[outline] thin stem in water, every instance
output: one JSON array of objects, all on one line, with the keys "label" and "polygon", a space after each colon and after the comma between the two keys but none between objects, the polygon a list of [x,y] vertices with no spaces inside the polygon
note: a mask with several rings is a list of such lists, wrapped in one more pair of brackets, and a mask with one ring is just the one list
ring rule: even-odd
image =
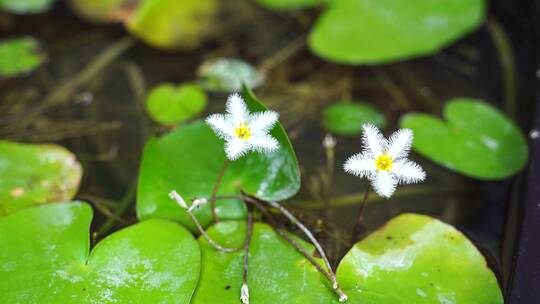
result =
[{"label": "thin stem in water", "polygon": [[364,216],[368,201],[369,195],[371,189],[371,185],[368,184],[367,188],[364,194],[361,207],[357,215],[356,221],[355,225],[353,229],[353,233],[351,237],[351,243],[354,244],[357,242],[360,235],[364,229]]},{"label": "thin stem in water", "polygon": [[226,159],[219,173],[215,184],[214,185],[211,196],[210,200],[211,210],[212,217],[214,222],[216,223],[220,222],[216,212],[216,195],[220,185],[225,172],[227,168],[230,163],[229,159]]},{"label": "thin stem in water", "polygon": [[244,244],[244,253],[243,276],[243,282],[241,290],[241,294],[240,298],[243,304],[249,304],[249,290],[247,281],[249,268],[249,254],[251,242],[253,231],[253,215],[251,210],[248,210],[246,237]]}]

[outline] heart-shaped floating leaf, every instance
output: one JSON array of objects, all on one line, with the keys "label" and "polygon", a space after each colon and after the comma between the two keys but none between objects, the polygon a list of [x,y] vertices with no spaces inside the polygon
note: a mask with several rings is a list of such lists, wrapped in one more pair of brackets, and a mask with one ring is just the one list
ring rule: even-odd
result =
[{"label": "heart-shaped floating leaf", "polygon": [[115,233],[101,241],[89,255],[89,228],[92,216],[91,208],[87,204],[79,203],[51,204],[22,210],[0,220],[0,303],[185,303],[189,303],[198,281],[200,269],[200,250],[197,243],[189,232],[177,224],[166,220],[151,220],[140,223]]},{"label": "heart-shaped floating leaf", "polygon": [[204,111],[207,103],[207,97],[205,92],[196,85],[190,84],[185,84],[178,87],[171,84],[161,84],[151,90],[146,100],[146,108],[148,113],[153,120],[161,124],[168,125],[173,125],[192,118]]},{"label": "heart-shaped floating leaf", "polygon": [[217,4],[215,0],[182,1],[174,0],[142,0],[137,6],[136,10],[126,21],[127,29],[133,34],[152,46],[165,49],[187,49],[197,47],[204,36],[206,29],[211,25],[217,8]]},{"label": "heart-shaped floating leaf", "polygon": [[384,115],[381,113],[374,107],[366,103],[353,102],[347,101],[344,101],[332,104],[324,109],[322,113],[322,124],[327,130],[336,134],[345,135],[354,135],[362,133],[362,125],[368,123],[376,126],[379,128],[384,128],[386,121]]},{"label": "heart-shaped floating leaf", "polygon": [[401,127],[413,129],[415,137],[413,147],[416,151],[428,158],[451,169],[472,177],[484,179],[501,179],[512,175],[520,171],[526,163],[528,156],[528,147],[524,136],[518,127],[500,112],[491,106],[478,100],[459,98],[448,102],[444,110],[445,122],[438,118],[424,114],[408,114],[403,117],[400,123]]},{"label": "heart-shaped floating leaf", "polygon": [[31,37],[24,37],[20,38],[16,38],[7,40],[0,42],[0,76],[10,77],[29,72],[37,68],[43,63],[45,56],[39,53],[40,46],[38,41]]},{"label": "heart-shaped floating leaf", "polygon": [[89,21],[101,23],[118,22],[122,21],[126,18],[128,18],[132,11],[136,6],[137,1],[129,0],[69,0],[68,3],[77,15]]},{"label": "heart-shaped floating leaf", "polygon": [[0,0],[0,8],[9,12],[17,14],[35,14],[44,12],[48,10],[52,5],[55,0]]},{"label": "heart-shaped floating leaf", "polygon": [[22,208],[38,204],[70,200],[76,193],[80,184],[82,170],[80,165],[73,154],[64,148],[53,144],[23,144],[5,141],[0,141],[0,216],[11,213]]},{"label": "heart-shaped floating leaf", "polygon": [[[141,166],[137,198],[137,213],[140,218],[162,217],[177,220],[195,231],[195,227],[190,217],[168,197],[168,193],[174,189],[185,198],[210,197],[215,183],[226,158],[224,150],[224,142],[215,135],[205,122],[199,121],[183,126],[160,138],[152,138],[145,147]],[[271,132],[272,136],[278,140],[280,146],[277,151],[267,154],[253,152],[231,163],[224,174],[218,193],[220,195],[230,195],[239,194],[241,190],[266,200],[283,200],[292,196],[298,191],[300,184],[299,170],[294,151],[282,126],[278,123]],[[245,217],[245,206],[240,201],[231,200],[227,201],[218,201],[216,210],[220,219],[237,219]],[[251,112],[259,112],[267,110],[253,95],[250,90],[244,87],[243,96]],[[208,225],[211,221],[210,205],[194,211],[203,225]]]},{"label": "heart-shaped floating leaf", "polygon": [[251,65],[241,60],[232,58],[216,58],[204,62],[197,70],[197,75],[201,78],[199,82],[207,90],[223,92],[238,92],[244,84],[251,89],[255,88],[261,85],[264,80],[264,76],[260,73]]},{"label": "heart-shaped floating leaf", "polygon": [[370,64],[394,61],[435,53],[479,26],[484,19],[485,0],[384,0],[341,0],[334,1],[332,6],[323,13],[316,23],[309,37],[309,46],[314,53],[323,58],[337,62],[351,64]]},{"label": "heart-shaped floating leaf", "polygon": [[375,304],[416,304],[447,303],[502,304],[503,298],[495,276],[487,266],[484,258],[471,242],[461,233],[451,226],[429,217],[415,214],[403,214],[391,220],[382,228],[355,245],[340,263],[337,273],[338,279],[348,296],[350,303]]},{"label": "heart-shaped floating leaf", "polygon": [[332,0],[256,0],[260,5],[276,10],[290,9],[297,8],[310,7],[319,6],[330,2]]},{"label": "heart-shaped floating leaf", "polygon": [[[252,237],[249,260],[248,283],[251,303],[265,304],[286,303],[298,303],[321,304],[338,303],[335,295],[324,277],[298,252],[267,225],[262,223],[255,223]],[[203,268],[198,286],[191,304],[204,304],[215,303],[217,298],[221,304],[239,304],[240,289],[242,284],[243,264],[244,251],[224,254],[217,251],[202,237],[198,239],[202,252],[202,260]],[[207,232],[219,244],[232,248],[242,247],[245,238],[246,226],[245,222],[234,222],[221,222],[209,228]],[[314,248],[301,240],[295,238],[308,252],[312,252]]]}]

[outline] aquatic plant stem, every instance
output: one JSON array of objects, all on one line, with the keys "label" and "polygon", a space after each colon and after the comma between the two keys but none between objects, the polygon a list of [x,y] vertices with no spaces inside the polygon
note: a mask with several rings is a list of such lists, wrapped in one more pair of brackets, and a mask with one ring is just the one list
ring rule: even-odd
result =
[{"label": "aquatic plant stem", "polygon": [[216,195],[220,185],[225,172],[228,167],[230,163],[230,159],[225,159],[225,161],[219,173],[215,184],[214,185],[211,196],[210,200],[211,210],[212,217],[214,222],[217,223],[219,222],[219,219],[216,213]]},{"label": "aquatic plant stem", "polygon": [[410,109],[411,107],[411,103],[403,92],[399,87],[392,79],[388,73],[384,68],[380,67],[378,68],[371,68],[371,70],[375,76],[377,80],[389,94],[393,99],[398,107],[403,110]]},{"label": "aquatic plant stem", "polygon": [[244,252],[243,275],[243,281],[241,289],[241,294],[240,298],[243,304],[249,304],[249,289],[247,281],[248,277],[249,265],[249,254],[251,242],[253,231],[253,215],[251,209],[252,208],[248,208],[248,212],[246,236],[244,244]]},{"label": "aquatic plant stem", "polygon": [[368,201],[369,195],[371,189],[371,185],[369,183],[365,191],[361,206],[356,218],[356,222],[354,227],[353,230],[351,238],[351,243],[354,244],[357,242],[360,235],[364,229],[364,216]]},{"label": "aquatic plant stem", "polygon": [[130,187],[121,200],[119,205],[117,205],[113,215],[115,217],[109,217],[103,225],[99,228],[97,232],[99,236],[103,236],[113,228],[117,218],[121,218],[126,212],[129,208],[135,197],[137,186],[136,180],[130,186]]},{"label": "aquatic plant stem", "polygon": [[224,247],[220,245],[209,236],[196,217],[193,213],[191,209],[192,208],[189,208],[185,209],[188,214],[192,219],[201,234],[206,240],[209,244],[217,250],[223,253],[229,253],[236,252],[242,249],[244,247],[236,248],[232,248]]}]

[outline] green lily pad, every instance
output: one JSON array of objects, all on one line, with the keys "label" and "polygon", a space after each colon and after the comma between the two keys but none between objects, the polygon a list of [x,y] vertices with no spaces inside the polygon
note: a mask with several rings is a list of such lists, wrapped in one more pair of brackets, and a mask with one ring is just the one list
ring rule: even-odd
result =
[{"label": "green lily pad", "polygon": [[41,65],[46,57],[39,53],[40,45],[38,41],[31,37],[22,37],[20,38],[9,39],[0,42],[0,77],[10,77],[15,76],[32,71]]},{"label": "green lily pad", "polygon": [[104,239],[89,253],[89,229],[93,211],[87,204],[74,202],[65,204],[52,204],[26,209],[0,219],[0,303],[7,303],[153,303],[189,303],[198,281],[200,269],[200,249],[193,237],[187,230],[172,222],[158,219],[142,222],[117,232]]},{"label": "green lily pad", "polygon": [[197,47],[206,33],[205,32],[212,24],[217,8],[217,4],[215,0],[182,1],[175,0],[141,0],[135,11],[126,22],[127,29],[133,34],[154,47],[166,49],[189,49]]},{"label": "green lily pad", "polygon": [[5,141],[0,141],[0,216],[7,214],[32,205],[71,200],[77,192],[81,180],[82,170],[80,165],[73,154],[63,147],[51,144],[24,144]]},{"label": "green lily pad", "polygon": [[130,16],[132,12],[136,7],[136,1],[130,0],[69,0],[68,2],[72,10],[81,18],[94,22],[100,23],[119,22],[123,21]]},{"label": "green lily pad", "polygon": [[382,228],[355,245],[340,263],[337,272],[338,279],[348,296],[350,303],[375,304],[414,304],[451,303],[492,304],[503,303],[502,295],[495,276],[487,266],[484,258],[471,242],[461,233],[451,226],[429,217],[415,214],[403,214],[391,220]]},{"label": "green lily pad", "polygon": [[292,9],[296,8],[313,7],[320,6],[327,3],[332,0],[256,0],[256,2],[263,6],[276,10]]},{"label": "green lily pad", "polygon": [[314,53],[327,60],[348,64],[375,64],[402,60],[432,54],[447,46],[478,27],[484,21],[485,7],[485,0],[410,0],[406,1],[398,0],[342,0],[334,1],[332,6],[325,11],[317,21],[309,37],[309,46]]},{"label": "green lily pad", "polygon": [[337,102],[325,108],[322,113],[322,125],[329,131],[341,135],[356,135],[362,133],[362,125],[368,123],[376,126],[379,128],[384,128],[386,121],[384,115],[374,107],[366,103],[352,102]]},{"label": "green lily pad", "polygon": [[0,8],[7,11],[11,13],[20,14],[35,14],[44,12],[49,10],[55,0],[0,0]]},{"label": "green lily pad", "polygon": [[217,58],[206,61],[198,68],[197,73],[201,79],[199,81],[204,88],[211,91],[226,92],[238,92],[244,84],[251,89],[258,87],[264,82],[264,75],[258,72],[255,67],[241,60],[232,58]]},{"label": "green lily pad", "polygon": [[528,148],[525,137],[515,124],[496,109],[489,105],[478,100],[459,98],[448,102],[444,110],[445,121],[426,114],[408,114],[403,117],[400,123],[401,127],[413,129],[415,137],[413,148],[422,155],[450,169],[472,177],[483,179],[500,179],[508,177],[522,170],[527,161],[528,155]]},{"label": "green lily pad", "polygon": [[162,84],[153,88],[150,92],[146,100],[146,109],[151,118],[158,123],[166,125],[173,125],[192,118],[202,113],[207,105],[207,97],[205,92],[196,85],[188,84],[181,85],[177,87],[171,84]]},{"label": "green lily pad", "polygon": [[[210,197],[219,173],[226,159],[223,141],[217,137],[204,121],[197,121],[178,128],[170,133],[159,138],[151,138],[144,149],[139,181],[137,199],[137,214],[140,219],[155,217],[173,219],[195,231],[196,227],[187,213],[168,197],[168,193],[173,189],[186,199],[201,197]],[[219,190],[217,195],[230,195],[239,194],[241,190],[266,200],[284,200],[295,194],[300,186],[299,170],[294,151],[282,126],[278,122],[270,134],[279,141],[280,147],[277,151],[267,154],[252,152],[230,164],[223,177]],[[242,202],[235,200],[217,201],[217,214],[220,219],[240,219],[245,217],[245,207]],[[243,96],[250,111],[255,112],[266,111],[265,107],[254,97],[252,92],[244,87]],[[210,205],[206,205],[194,212],[203,225],[208,225],[211,221]]]},{"label": "green lily pad", "polygon": [[[250,251],[248,281],[251,303],[265,304],[286,303],[300,303],[321,304],[338,303],[336,296],[324,277],[298,252],[267,225],[262,223],[255,223]],[[202,304],[215,303],[215,299],[219,299],[219,303],[226,304],[239,304],[240,291],[242,280],[244,251],[224,254],[217,251],[202,237],[198,239],[202,252],[202,271],[198,286],[191,304]],[[207,230],[208,233],[215,241],[224,246],[235,248],[241,247],[245,238],[246,224],[242,222],[231,222],[218,223]],[[299,239],[295,238],[308,252],[313,252],[313,247]]]}]

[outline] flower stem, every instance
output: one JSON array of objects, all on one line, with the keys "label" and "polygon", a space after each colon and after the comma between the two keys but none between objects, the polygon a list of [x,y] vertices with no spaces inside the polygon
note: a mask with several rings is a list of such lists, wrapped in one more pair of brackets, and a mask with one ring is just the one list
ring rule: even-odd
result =
[{"label": "flower stem", "polygon": [[215,223],[218,223],[219,221],[218,217],[216,213],[216,195],[220,185],[225,172],[230,162],[227,158],[225,161],[220,171],[215,184],[214,185],[211,196],[210,201],[212,218]]},{"label": "flower stem", "polygon": [[365,191],[360,210],[359,211],[357,215],[356,221],[351,238],[351,242],[353,245],[357,242],[360,235],[364,229],[364,216],[368,201],[369,195],[371,189],[371,185],[368,184],[367,188]]},{"label": "flower stem", "polygon": [[247,229],[246,234],[246,238],[244,244],[244,253],[243,276],[243,281],[241,293],[241,297],[240,298],[243,304],[249,304],[249,290],[247,280],[248,276],[249,264],[249,254],[251,242],[253,231],[253,215],[251,209],[252,208],[248,208]]}]

